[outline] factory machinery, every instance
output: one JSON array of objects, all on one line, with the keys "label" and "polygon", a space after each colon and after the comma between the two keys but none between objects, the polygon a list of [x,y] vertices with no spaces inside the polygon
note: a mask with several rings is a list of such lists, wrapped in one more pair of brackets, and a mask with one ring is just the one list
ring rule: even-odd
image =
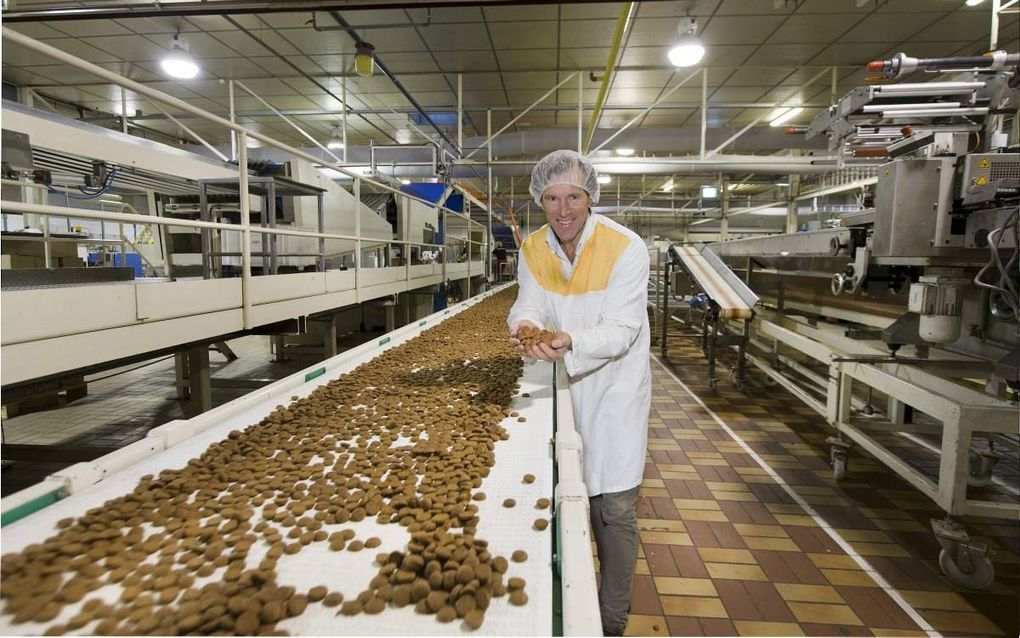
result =
[{"label": "factory machinery", "polygon": [[[706,331],[716,333],[718,317],[734,316],[721,343],[739,348],[738,382],[745,357],[823,415],[834,429],[828,441],[835,479],[844,478],[854,446],[864,449],[938,504],[947,516],[930,522],[942,548],[939,565],[954,582],[977,589],[990,585],[994,575],[988,547],[970,538],[958,517],[970,515],[1016,521],[1020,510],[1016,480],[1020,386],[1020,164],[1017,108],[1020,55],[998,52],[974,58],[918,59],[903,55],[868,66],[890,80],[916,70],[955,72],[945,81],[870,84],[852,91],[812,122],[808,134],[826,136],[845,164],[881,163],[871,207],[833,220],[826,229],[715,243],[705,247],[673,246],[669,252],[676,271],[693,276],[675,283],[704,308]],[[937,455],[937,473],[925,472],[898,456],[889,440],[913,439]],[[753,304],[761,297],[750,322],[735,306]],[[710,339],[702,338],[708,353],[714,355]]]},{"label": "factory machinery", "polygon": [[[541,362],[526,365],[518,379],[519,359],[495,334],[505,334],[504,318],[514,292],[507,285],[458,304],[194,418],[171,422],[152,430],[146,438],[95,461],[74,465],[2,501],[5,586],[39,587],[40,604],[9,588],[0,630],[6,634],[80,630],[108,633],[118,626],[132,634],[152,623],[160,633],[249,633],[253,625],[302,635],[385,634],[599,635],[601,630],[580,446],[563,371]],[[397,401],[382,397],[349,409],[374,414],[376,432],[368,438],[333,436],[357,423],[334,423],[319,442],[305,436],[298,448],[288,447],[287,435],[329,415],[321,410],[323,396],[338,397],[355,388],[348,379],[376,379],[375,385],[389,387],[378,369],[396,369],[405,402],[418,393],[470,396],[470,405],[415,405],[425,430],[409,440]],[[457,583],[431,584],[431,593],[418,599],[414,591],[436,576],[429,565],[414,563],[415,546],[434,533],[449,543],[463,537],[476,548],[466,557],[435,550]],[[88,556],[100,556],[114,543],[129,543],[104,563],[106,569],[149,554],[133,575],[113,571],[105,578],[79,560],[73,565],[49,552],[94,534]],[[463,476],[436,480],[436,470],[452,463],[452,472],[474,473],[471,495],[443,511],[437,503],[462,490]],[[182,489],[196,496],[132,510],[130,503]],[[72,578],[49,588],[29,572],[43,566],[53,574],[63,565]],[[187,486],[189,473],[201,473],[224,449],[231,450],[201,485]],[[386,492],[408,469],[422,476],[412,491]],[[309,506],[321,482],[339,481],[322,508]],[[371,495],[361,512],[336,507],[337,499]],[[455,425],[456,433],[440,422],[478,411],[494,415]],[[201,534],[213,529],[226,546],[221,559],[208,551],[217,544]],[[282,463],[277,471],[263,475],[251,468],[265,460]],[[246,496],[251,485],[269,486],[270,496]],[[262,605],[253,612],[242,605],[245,590]],[[279,482],[296,473],[309,475],[292,488]],[[225,594],[224,609],[198,603]],[[414,504],[432,514],[405,520]],[[232,484],[230,458],[244,459]],[[380,466],[389,470],[369,483],[360,482]],[[394,457],[408,454],[414,465],[394,466]],[[376,461],[366,465],[359,455],[375,449]],[[404,575],[410,575],[405,588],[411,602],[399,598]],[[189,502],[202,519],[185,520]],[[401,422],[379,426],[382,413]],[[371,384],[357,389],[357,396],[378,390]],[[397,570],[379,566],[396,556]],[[461,360],[474,347],[482,355]],[[230,483],[219,495],[218,480]],[[471,579],[460,574],[472,565]]]}]

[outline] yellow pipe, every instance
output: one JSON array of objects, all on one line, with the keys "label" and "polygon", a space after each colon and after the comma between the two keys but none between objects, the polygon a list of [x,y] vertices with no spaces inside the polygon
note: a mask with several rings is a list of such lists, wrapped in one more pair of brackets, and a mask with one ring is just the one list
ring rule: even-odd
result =
[{"label": "yellow pipe", "polygon": [[588,153],[595,129],[600,117],[623,38],[629,26],[631,14],[634,6],[634,2],[627,2],[622,4],[614,36],[602,78],[597,98],[595,102],[587,136],[583,146],[584,153]]}]

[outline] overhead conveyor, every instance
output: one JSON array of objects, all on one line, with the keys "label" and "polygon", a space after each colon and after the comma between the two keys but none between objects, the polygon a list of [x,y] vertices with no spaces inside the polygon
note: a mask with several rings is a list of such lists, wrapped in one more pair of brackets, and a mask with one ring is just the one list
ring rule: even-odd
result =
[{"label": "overhead conveyor", "polygon": [[[745,354],[750,325],[758,298],[710,248],[703,244],[689,245],[671,245],[667,252],[664,283],[662,290],[662,308],[667,310],[671,285],[675,297],[678,293],[690,297],[689,307],[702,313],[700,336],[700,342],[708,361],[709,386],[714,389],[716,385],[715,358],[718,347],[738,346],[738,363],[734,373],[737,386],[743,385],[745,369]],[[670,314],[666,314],[661,324],[661,343],[663,358],[668,356],[668,329]],[[730,320],[742,320],[743,330],[739,333],[727,332],[726,322]]]}]

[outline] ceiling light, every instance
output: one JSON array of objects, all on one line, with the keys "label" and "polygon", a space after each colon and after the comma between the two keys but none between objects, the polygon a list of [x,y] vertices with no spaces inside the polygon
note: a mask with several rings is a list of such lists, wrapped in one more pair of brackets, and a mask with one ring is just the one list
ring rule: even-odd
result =
[{"label": "ceiling light", "polygon": [[171,49],[169,53],[161,59],[161,67],[168,76],[179,79],[192,79],[198,74],[199,68],[189,53],[189,44],[186,37],[178,32],[171,37],[170,45]]},{"label": "ceiling light", "polygon": [[680,38],[669,52],[668,57],[671,63],[677,67],[689,67],[698,64],[701,60],[705,53],[705,49],[697,35],[697,24],[695,18],[687,16],[681,19],[677,28]]},{"label": "ceiling light", "polygon": [[780,187],[788,187],[790,183],[786,182],[777,182],[776,181],[775,186]]},{"label": "ceiling light", "polygon": [[400,181],[402,185],[408,185],[411,183],[410,180],[406,179],[401,179]]},{"label": "ceiling light", "polygon": [[985,0],[966,0],[965,3],[966,6],[975,6],[980,4]]},{"label": "ceiling light", "polygon": [[635,153],[635,149],[626,147],[616,148],[616,154],[620,156],[625,156],[623,157],[631,156]]},{"label": "ceiling light", "polygon": [[326,145],[328,149],[343,149],[345,145],[343,137],[343,133],[341,127],[337,127],[333,129],[331,136]]},{"label": "ceiling light", "polygon": [[803,107],[791,107],[780,111],[770,119],[769,124],[770,126],[775,127],[782,125],[803,111]]},{"label": "ceiling light", "polygon": [[661,188],[662,192],[668,192],[672,191],[674,187],[674,183],[672,179],[670,179],[670,180],[663,184]]},{"label": "ceiling light", "polygon": [[355,64],[355,72],[360,76],[368,77],[373,75],[374,71],[374,46],[368,42],[360,41],[355,44],[356,52],[354,60]]},{"label": "ceiling light", "polygon": [[604,184],[602,185],[609,184],[612,180],[612,179],[611,175],[599,175],[597,179],[599,184]]},{"label": "ceiling light", "polygon": [[711,185],[702,185],[700,190],[702,199],[713,199],[718,198],[718,187]]}]

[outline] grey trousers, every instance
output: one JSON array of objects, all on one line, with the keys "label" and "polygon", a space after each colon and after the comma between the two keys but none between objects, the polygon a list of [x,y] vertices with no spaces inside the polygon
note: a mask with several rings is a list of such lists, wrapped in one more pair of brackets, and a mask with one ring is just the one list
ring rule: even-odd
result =
[{"label": "grey trousers", "polygon": [[622,635],[627,623],[633,579],[638,550],[638,536],[636,510],[639,487],[622,492],[606,493],[589,498],[591,526],[597,549],[600,564],[601,582],[599,593],[599,601],[604,635]]}]

